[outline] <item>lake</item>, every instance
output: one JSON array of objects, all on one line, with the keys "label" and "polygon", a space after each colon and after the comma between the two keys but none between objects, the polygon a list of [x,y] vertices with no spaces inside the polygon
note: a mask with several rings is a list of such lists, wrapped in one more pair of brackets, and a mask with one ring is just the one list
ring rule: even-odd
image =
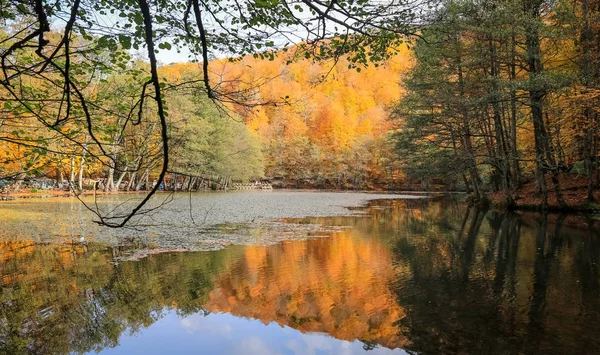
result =
[{"label": "lake", "polygon": [[[600,354],[600,230],[573,216],[501,213],[470,208],[456,199],[432,199],[400,195],[273,191],[179,194],[155,214],[137,221],[137,228],[116,230],[98,227],[77,199],[18,200],[0,204],[0,353],[64,354],[69,353],[134,354],[191,353],[216,354],[540,354]],[[100,206],[119,206],[125,196],[99,199]]]}]

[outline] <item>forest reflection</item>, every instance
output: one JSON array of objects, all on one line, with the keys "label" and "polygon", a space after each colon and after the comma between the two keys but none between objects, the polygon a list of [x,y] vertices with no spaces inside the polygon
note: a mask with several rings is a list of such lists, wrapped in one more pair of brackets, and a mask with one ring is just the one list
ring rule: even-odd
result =
[{"label": "forest reflection", "polygon": [[349,227],[328,236],[267,246],[232,246],[221,251],[155,254],[136,261],[116,261],[128,248],[109,248],[99,245],[38,245],[27,242],[4,242],[0,244],[0,353],[60,353],[97,351],[118,346],[121,339],[151,326],[167,313],[174,312],[181,316],[224,312],[240,317],[261,320],[265,325],[274,322],[300,331],[325,333],[340,340],[361,341],[367,350],[375,347],[400,348],[418,353],[595,353],[600,347],[600,243],[598,230],[580,223],[574,226],[571,217],[548,215],[521,216],[474,209],[452,201],[387,200],[371,202],[365,216],[316,218],[292,221]]}]

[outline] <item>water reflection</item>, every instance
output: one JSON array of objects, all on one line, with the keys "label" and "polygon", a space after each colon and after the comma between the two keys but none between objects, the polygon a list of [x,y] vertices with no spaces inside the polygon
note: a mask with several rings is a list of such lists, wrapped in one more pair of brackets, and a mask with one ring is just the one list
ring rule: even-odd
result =
[{"label": "water reflection", "polygon": [[358,339],[367,344],[379,344],[389,348],[403,347],[406,341],[395,323],[405,316],[403,308],[397,304],[389,283],[393,278],[393,270],[389,250],[377,240],[353,236],[348,232],[339,232],[330,237],[282,244],[269,247],[252,247],[246,248],[244,257],[227,267],[222,274],[216,277],[205,308],[212,312],[224,312],[260,320],[267,324],[273,322],[291,327],[303,332],[317,332],[326,333],[338,339],[352,341]]},{"label": "water reflection", "polygon": [[[231,344],[265,345],[270,351],[286,353],[327,352],[402,349],[417,353],[485,353],[504,354],[527,353],[598,353],[600,348],[600,236],[598,230],[567,217],[534,215],[522,216],[470,209],[454,201],[437,202],[392,200],[371,203],[367,216],[316,218],[292,221],[296,223],[319,223],[331,226],[352,226],[329,236],[266,246],[232,246],[220,251],[157,254],[135,261],[121,261],[130,249],[97,245],[38,245],[28,242],[0,242],[0,353],[59,353],[101,351],[128,353],[167,352],[179,349],[244,353],[243,348],[235,350]],[[167,338],[178,339],[176,343],[165,342]],[[306,347],[317,342],[321,347]]]}]

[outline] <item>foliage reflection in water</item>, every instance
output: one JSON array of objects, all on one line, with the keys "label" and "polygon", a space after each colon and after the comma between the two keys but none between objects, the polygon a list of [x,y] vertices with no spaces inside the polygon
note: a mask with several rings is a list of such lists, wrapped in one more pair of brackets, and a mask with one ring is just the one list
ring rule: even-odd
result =
[{"label": "foliage reflection in water", "polygon": [[600,243],[597,229],[570,226],[564,217],[536,215],[521,217],[471,209],[454,202],[389,200],[372,202],[367,209],[368,217],[323,217],[289,221],[297,223],[317,223],[352,227],[331,233],[329,237],[286,242],[268,246],[233,246],[213,252],[161,253],[135,261],[121,261],[128,249],[95,245],[35,245],[24,241],[1,243],[0,351],[8,353],[58,353],[102,351],[118,353],[186,352],[197,351],[232,353],[304,353],[374,352],[457,353],[595,353],[600,347]]}]

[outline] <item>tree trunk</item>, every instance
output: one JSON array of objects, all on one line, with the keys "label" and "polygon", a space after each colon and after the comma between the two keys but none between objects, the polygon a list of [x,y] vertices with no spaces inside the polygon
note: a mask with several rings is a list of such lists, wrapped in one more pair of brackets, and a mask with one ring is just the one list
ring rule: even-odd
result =
[{"label": "tree trunk", "polygon": [[534,135],[536,158],[536,175],[538,182],[538,186],[542,191],[542,209],[547,209],[548,205],[547,195],[548,191],[545,181],[545,170],[551,170],[552,178],[558,203],[562,206],[565,206],[558,178],[558,171],[553,154],[550,148],[550,144],[543,117],[543,109],[544,99],[547,93],[545,85],[539,83],[541,77],[544,73],[540,40],[538,27],[541,23],[540,14],[541,0],[527,0],[525,3],[525,11],[528,16],[525,26],[526,36],[527,60],[530,81],[529,86],[530,105],[531,113],[534,129]]},{"label": "tree trunk", "polygon": [[[584,162],[587,178],[587,202],[595,202],[594,193],[594,173],[597,167],[595,161],[597,158],[596,139],[597,122],[597,114],[593,112],[593,108],[586,101],[583,113],[585,126],[584,127],[585,132],[583,146],[584,157]],[[594,76],[592,72],[592,64],[591,51],[593,43],[594,32],[590,25],[590,21],[589,17],[590,13],[589,0],[582,0],[583,27],[581,35],[581,41],[583,52],[581,69],[584,86],[588,89],[592,88]]]},{"label": "tree trunk", "polygon": [[461,103],[462,127],[463,134],[462,141],[467,161],[469,174],[471,175],[471,183],[475,194],[475,198],[478,202],[482,197],[480,186],[480,179],[475,156],[475,152],[472,145],[471,138],[472,134],[471,134],[468,109],[464,104],[465,90],[463,74],[462,59],[460,49],[460,44],[457,39],[456,43],[458,48],[457,63],[458,79],[459,83],[460,97],[462,98]]},{"label": "tree trunk", "polygon": [[510,189],[509,191],[510,175],[510,168],[507,156],[508,155],[502,122],[500,106],[500,97],[498,85],[499,77],[499,73],[498,64],[496,58],[496,45],[492,39],[489,40],[490,62],[491,84],[491,93],[493,113],[494,127],[496,143],[497,157],[497,164],[500,170],[501,187],[506,199],[507,204],[510,206],[514,206],[514,202]]},{"label": "tree trunk", "polygon": [[139,180],[135,188],[135,192],[136,191],[140,190],[145,180],[147,185],[149,171],[147,168],[144,173]]},{"label": "tree trunk", "polygon": [[119,177],[114,187],[113,186],[113,191],[119,191],[122,180],[126,174],[126,173],[124,170],[119,176]]},{"label": "tree trunk", "polygon": [[114,188],[114,167],[113,162],[111,162],[111,166],[109,168],[107,176],[103,191],[105,192],[112,191]]},{"label": "tree trunk", "polygon": [[69,186],[70,190],[73,190],[74,186],[75,176],[75,161],[76,157],[74,153],[71,158],[70,175]]},{"label": "tree trunk", "polygon": [[[513,163],[514,169],[514,178],[513,185],[516,190],[521,186],[521,172],[517,142],[517,102],[516,91],[513,84],[510,89],[510,133],[511,135],[510,140],[511,144],[510,155],[510,159]],[[516,81],[516,40],[514,32],[511,39],[511,55],[510,72],[509,76],[512,84]]]},{"label": "tree trunk", "polygon": [[80,158],[79,172],[78,175],[78,187],[81,192],[83,189],[83,177],[85,165],[86,152],[88,152],[84,149]]},{"label": "tree trunk", "polygon": [[130,180],[127,186],[126,191],[128,191],[132,190],[132,186],[135,186],[135,181],[137,173],[137,171],[134,171],[134,172],[130,174]]}]

